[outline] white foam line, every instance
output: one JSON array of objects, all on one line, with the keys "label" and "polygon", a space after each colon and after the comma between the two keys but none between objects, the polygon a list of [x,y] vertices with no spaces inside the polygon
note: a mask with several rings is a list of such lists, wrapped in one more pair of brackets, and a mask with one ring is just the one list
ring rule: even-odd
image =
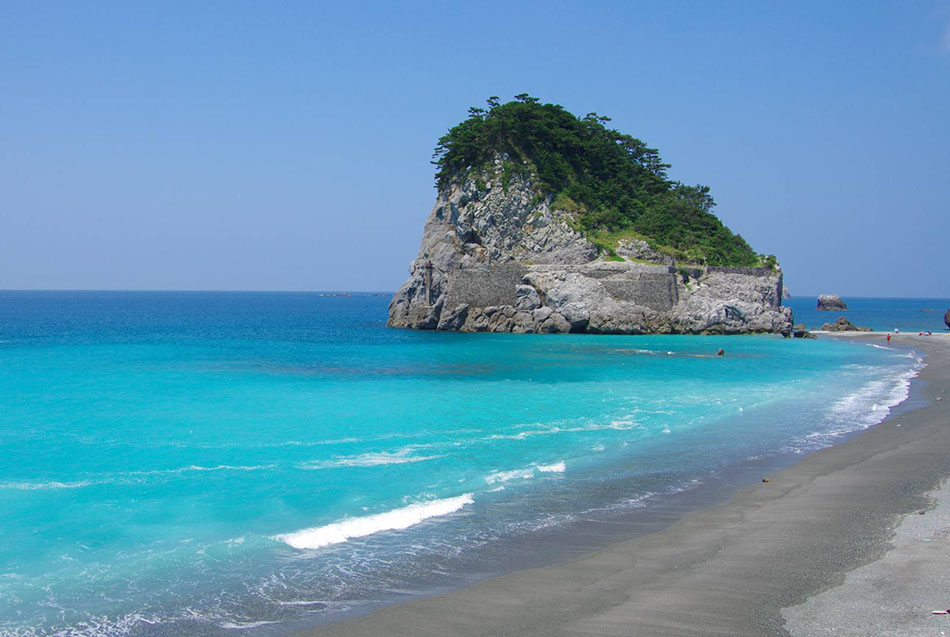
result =
[{"label": "white foam line", "polygon": [[363,517],[349,518],[324,526],[310,528],[287,534],[273,536],[273,539],[283,542],[296,549],[314,549],[345,542],[350,539],[368,536],[379,532],[391,530],[402,530],[418,524],[430,518],[451,514],[474,502],[471,493],[455,497],[416,503],[383,513]]},{"label": "white foam line", "polygon": [[219,624],[220,627],[229,630],[246,630],[274,624],[279,623],[278,621],[252,621],[250,622],[226,622]]},{"label": "white foam line", "polygon": [[496,471],[484,477],[485,482],[490,485],[508,482],[515,479],[529,479],[534,477],[534,472],[533,468],[528,468],[526,469],[520,469],[505,471]]},{"label": "white foam line", "polygon": [[80,488],[96,484],[101,484],[101,482],[89,481],[65,482],[51,481],[49,482],[6,482],[0,483],[0,490],[43,490],[66,489],[73,489]]},{"label": "white foam line", "polygon": [[[914,356],[915,362],[911,368],[903,370],[892,376],[868,381],[857,390],[838,400],[831,408],[826,420],[832,426],[828,430],[812,432],[801,437],[799,441],[809,441],[809,447],[831,445],[833,440],[843,435],[875,426],[884,420],[894,407],[906,400],[909,395],[911,382],[924,366],[922,358]],[[793,449],[797,454],[803,449]]]},{"label": "white foam line", "polygon": [[424,447],[420,445],[412,445],[393,451],[373,452],[348,456],[338,456],[330,460],[317,460],[299,464],[297,468],[305,470],[312,470],[341,467],[370,467],[388,465],[413,463],[446,457],[445,454],[437,454],[422,456],[411,455],[417,450]]},{"label": "white foam line", "polygon": [[517,479],[522,479],[526,480],[534,478],[537,472],[544,473],[565,473],[567,464],[563,461],[553,463],[544,465],[535,463],[525,468],[504,471],[502,470],[493,472],[484,477],[485,482],[490,485],[494,485],[500,483],[505,483]]},{"label": "white foam line", "polygon": [[228,465],[204,466],[194,465],[179,468],[124,472],[108,478],[65,482],[59,481],[37,482],[0,482],[0,490],[40,490],[73,489],[105,484],[128,484],[140,482],[131,478],[140,479],[145,476],[171,475],[189,472],[202,472],[235,471],[245,472],[272,469],[277,465],[238,466]]},{"label": "white foam line", "polygon": [[638,426],[634,421],[627,419],[613,420],[608,424],[591,424],[583,426],[567,427],[554,426],[542,429],[527,430],[514,434],[493,434],[483,439],[488,440],[499,440],[503,439],[514,440],[521,440],[531,436],[542,435],[550,435],[562,433],[573,433],[590,432],[608,430],[616,430],[623,431],[637,428]]}]

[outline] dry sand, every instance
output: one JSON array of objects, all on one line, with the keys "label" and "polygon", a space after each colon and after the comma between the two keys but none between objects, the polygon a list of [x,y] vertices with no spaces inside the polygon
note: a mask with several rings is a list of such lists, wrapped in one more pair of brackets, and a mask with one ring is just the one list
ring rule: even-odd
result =
[{"label": "dry sand", "polygon": [[[921,372],[926,407],[894,417],[836,446],[809,454],[797,465],[771,476],[770,481],[744,489],[723,505],[691,513],[666,530],[632,540],[566,564],[524,571],[490,580],[459,591],[380,609],[370,615],[319,628],[311,634],[329,635],[564,634],[627,635],[715,635],[834,634],[939,634],[950,627],[950,617],[930,615],[932,608],[950,608],[950,591],[945,587],[950,513],[929,496],[950,474],[950,337],[944,334],[929,337],[893,336],[891,345],[910,345],[928,354],[927,367]],[[858,337],[883,341],[884,335],[864,334]],[[909,512],[915,517],[897,526]],[[918,541],[922,533],[932,541]],[[933,510],[921,517],[918,510]]]}]

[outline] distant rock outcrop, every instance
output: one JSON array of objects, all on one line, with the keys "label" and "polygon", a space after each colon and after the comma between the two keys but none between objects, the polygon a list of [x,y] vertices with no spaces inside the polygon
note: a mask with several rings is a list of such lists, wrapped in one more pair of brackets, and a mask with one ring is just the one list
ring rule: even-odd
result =
[{"label": "distant rock outcrop", "polygon": [[822,331],[855,331],[868,332],[873,331],[871,328],[853,325],[846,317],[839,317],[835,323],[826,323],[821,327]]},{"label": "distant rock outcrop", "polygon": [[944,316],[944,321],[948,328],[950,328],[950,309],[947,309]]},{"label": "distant rock outcrop", "polygon": [[782,296],[783,300],[790,300],[793,298],[788,288],[783,285],[782,292]]},{"label": "distant rock outcrop", "polygon": [[848,309],[846,304],[837,294],[823,294],[818,297],[817,308],[818,311],[845,311]]}]

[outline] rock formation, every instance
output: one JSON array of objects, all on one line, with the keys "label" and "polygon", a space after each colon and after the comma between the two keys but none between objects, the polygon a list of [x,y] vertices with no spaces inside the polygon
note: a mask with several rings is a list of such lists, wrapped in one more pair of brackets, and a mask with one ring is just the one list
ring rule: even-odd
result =
[{"label": "rock formation", "polygon": [[835,323],[826,323],[821,327],[822,331],[857,331],[868,332],[873,331],[871,328],[853,325],[846,317],[839,317]]},{"label": "rock formation", "polygon": [[782,271],[776,267],[711,267],[677,264],[642,241],[621,241],[614,256],[606,257],[579,230],[572,213],[552,206],[551,196],[544,196],[530,176],[516,174],[502,178],[503,157],[497,157],[494,166],[449,183],[438,191],[437,201],[425,225],[419,256],[410,265],[410,277],[394,296],[389,306],[389,326],[423,329],[532,333],[580,332],[622,334],[664,333],[725,334],[768,332],[789,334],[792,327],[791,309],[782,306]]},{"label": "rock formation", "polygon": [[808,330],[806,325],[802,324],[797,324],[793,326],[792,336],[795,338],[813,339],[818,338]]},{"label": "rock formation", "polygon": [[818,297],[817,308],[818,311],[845,311],[848,309],[846,304],[837,294],[823,294]]},{"label": "rock formation", "polygon": [[944,316],[944,321],[948,328],[950,328],[950,309],[947,309]]}]

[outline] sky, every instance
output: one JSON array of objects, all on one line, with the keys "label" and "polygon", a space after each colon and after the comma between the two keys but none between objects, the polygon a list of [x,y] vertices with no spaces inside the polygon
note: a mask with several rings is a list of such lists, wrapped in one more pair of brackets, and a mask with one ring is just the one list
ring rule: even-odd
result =
[{"label": "sky", "polygon": [[325,290],[394,291],[406,277],[435,197],[431,156],[437,139],[493,94],[508,99],[523,91],[581,115],[593,111],[613,117],[612,126],[658,148],[674,179],[711,186],[720,218],[759,252],[777,254],[792,295],[948,297],[947,251],[950,228],[950,2],[491,2],[35,2],[11,0],[0,4],[0,289]]}]

